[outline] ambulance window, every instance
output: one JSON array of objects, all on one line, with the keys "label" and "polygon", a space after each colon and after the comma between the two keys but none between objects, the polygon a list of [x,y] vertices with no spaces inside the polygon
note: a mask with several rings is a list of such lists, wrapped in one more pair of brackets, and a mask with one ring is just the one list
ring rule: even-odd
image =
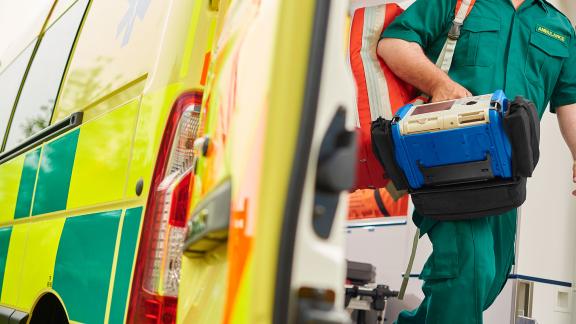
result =
[{"label": "ambulance window", "polygon": [[30,70],[23,87],[9,131],[6,148],[10,149],[41,130],[49,126],[50,121],[61,83],[74,41],[85,11],[88,0],[79,0],[65,13],[45,32],[31,65]]},{"label": "ambulance window", "polygon": [[28,65],[34,47],[35,41],[34,41],[13,61],[0,73],[0,142],[4,139],[6,128],[7,127],[17,94],[21,84],[23,76]]}]

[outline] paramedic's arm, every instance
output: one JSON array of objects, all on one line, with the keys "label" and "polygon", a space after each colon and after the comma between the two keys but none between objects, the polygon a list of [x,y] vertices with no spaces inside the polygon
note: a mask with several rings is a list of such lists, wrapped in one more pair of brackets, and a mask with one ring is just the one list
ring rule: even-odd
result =
[{"label": "paramedic's arm", "polygon": [[418,43],[392,38],[383,38],[378,44],[377,53],[386,63],[395,74],[405,81],[431,97],[433,102],[461,98],[472,95],[469,91],[457,83],[450,79],[450,77],[429,60]]},{"label": "paramedic's arm", "polygon": [[[576,184],[576,33],[572,30],[572,41],[569,45],[569,56],[564,62],[557,81],[551,100],[550,106],[552,112],[556,112],[562,134],[571,151],[574,161],[572,169],[573,180]],[[576,196],[576,190],[572,194]]]},{"label": "paramedic's arm", "polygon": [[[576,183],[576,104],[565,106],[556,109],[558,119],[561,131],[563,135],[565,140],[569,147],[573,157],[574,162],[573,165],[573,182]],[[576,196],[576,190],[572,194]]]}]

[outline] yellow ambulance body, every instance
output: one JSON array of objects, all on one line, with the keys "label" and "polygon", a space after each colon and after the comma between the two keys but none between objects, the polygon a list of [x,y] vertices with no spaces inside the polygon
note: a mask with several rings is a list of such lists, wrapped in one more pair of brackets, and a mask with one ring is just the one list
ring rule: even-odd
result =
[{"label": "yellow ambulance body", "polygon": [[[0,60],[0,136],[2,144],[0,158],[0,321],[10,320],[14,323],[62,323],[66,321],[89,323],[157,322],[170,323],[175,321],[177,278],[169,277],[179,271],[178,261],[181,251],[176,234],[186,229],[174,217],[183,217],[168,203],[189,190],[182,185],[191,177],[174,177],[190,171],[191,144],[193,140],[216,22],[217,11],[210,7],[210,1],[114,0],[59,0],[46,4],[45,17]],[[138,245],[148,243],[147,252],[138,257]],[[180,184],[181,188],[173,192],[159,188]],[[199,25],[208,27],[202,33],[196,32]],[[147,212],[147,206],[156,209]]]}]

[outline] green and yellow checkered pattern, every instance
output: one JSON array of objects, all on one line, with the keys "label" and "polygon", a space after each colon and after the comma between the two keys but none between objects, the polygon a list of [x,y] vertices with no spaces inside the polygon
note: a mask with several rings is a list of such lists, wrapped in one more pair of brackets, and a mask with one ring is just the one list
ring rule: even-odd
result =
[{"label": "green and yellow checkered pattern", "polygon": [[139,105],[139,100],[132,100],[109,113],[9,161],[0,166],[0,304],[28,312],[45,292],[52,292],[62,299],[70,320],[88,323],[120,323],[124,321],[141,221],[143,200],[126,190]]}]

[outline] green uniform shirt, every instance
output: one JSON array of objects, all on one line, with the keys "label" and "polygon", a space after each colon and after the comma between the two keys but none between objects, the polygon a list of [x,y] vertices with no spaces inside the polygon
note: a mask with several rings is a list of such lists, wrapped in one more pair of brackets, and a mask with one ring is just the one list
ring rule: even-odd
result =
[{"label": "green uniform shirt", "polygon": [[[451,69],[449,73],[450,77],[476,95],[487,94],[501,88],[510,99],[520,95],[535,102],[541,117],[549,102],[552,111],[561,106],[576,103],[576,36],[568,18],[547,2],[543,0],[526,0],[516,11],[510,0],[477,0],[472,10],[462,26],[460,39],[457,44]],[[442,49],[455,14],[456,0],[417,0],[383,32],[382,38],[396,38],[420,44],[431,61],[435,62]],[[415,214],[414,220],[424,234],[435,222]]]}]

